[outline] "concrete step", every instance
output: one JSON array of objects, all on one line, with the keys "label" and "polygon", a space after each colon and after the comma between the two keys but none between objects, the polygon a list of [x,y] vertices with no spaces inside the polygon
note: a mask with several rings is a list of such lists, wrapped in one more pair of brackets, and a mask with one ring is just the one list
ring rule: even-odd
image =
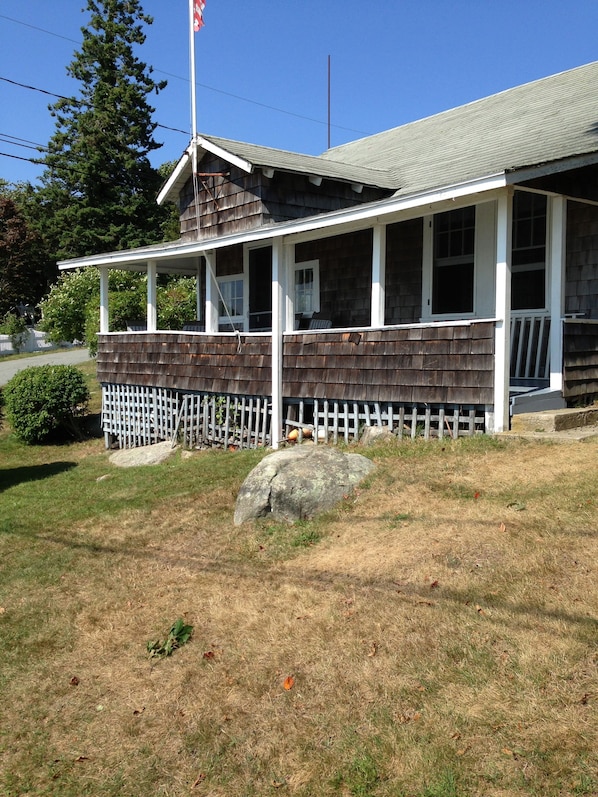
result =
[{"label": "concrete step", "polygon": [[549,411],[522,413],[513,416],[511,420],[511,432],[556,432],[598,425],[598,407],[588,407],[579,409],[560,409]]}]

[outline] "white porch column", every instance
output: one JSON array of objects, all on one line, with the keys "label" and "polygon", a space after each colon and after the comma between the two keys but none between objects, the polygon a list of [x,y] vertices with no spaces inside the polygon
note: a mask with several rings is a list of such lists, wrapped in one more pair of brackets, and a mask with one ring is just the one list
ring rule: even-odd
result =
[{"label": "white porch column", "polygon": [[202,308],[201,293],[201,256],[199,256],[197,260],[196,279],[196,319],[199,320],[201,319]]},{"label": "white porch column", "polygon": [[509,424],[510,342],[511,312],[511,250],[513,189],[508,189],[498,198],[496,249],[496,310],[494,388],[494,433],[508,430]]},{"label": "white porch column", "polygon": [[107,333],[109,330],[109,302],[108,298],[109,290],[109,271],[107,267],[103,267],[99,268],[100,278],[100,334]]},{"label": "white porch column", "polygon": [[386,225],[379,224],[374,226],[373,231],[372,264],[371,320],[371,326],[376,327],[380,327],[384,326],[385,314],[385,284],[386,262]]},{"label": "white porch column", "polygon": [[278,449],[282,426],[283,407],[282,390],[283,342],[283,327],[286,304],[284,300],[284,284],[286,254],[281,237],[273,239],[272,250],[272,385],[271,439],[272,449]]},{"label": "white porch column", "polygon": [[157,329],[157,285],[156,279],[157,275],[157,266],[155,260],[149,260],[147,266],[147,332],[155,332]]},{"label": "white porch column", "polygon": [[550,316],[550,389],[563,391],[563,325],[562,321],[564,310],[564,292],[566,245],[566,199],[560,195],[549,199],[549,259],[548,270],[550,282],[549,300]]},{"label": "white porch column", "polygon": [[214,249],[204,253],[206,264],[206,293],[205,316],[205,328],[206,332],[213,334],[218,332],[218,292],[216,280],[216,259]]},{"label": "white porch column", "polygon": [[285,244],[283,248],[284,287],[283,298],[283,332],[292,332],[295,328],[294,297],[294,276],[295,254],[295,245]]}]

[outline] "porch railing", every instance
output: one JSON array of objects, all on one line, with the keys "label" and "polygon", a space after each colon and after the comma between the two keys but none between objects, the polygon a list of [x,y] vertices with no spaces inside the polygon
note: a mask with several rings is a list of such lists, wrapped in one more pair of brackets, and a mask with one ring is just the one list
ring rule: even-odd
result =
[{"label": "porch railing", "polygon": [[511,362],[510,373],[511,381],[521,380],[541,382],[549,379],[550,371],[550,316],[546,313],[528,314],[530,313],[512,312],[511,321]]}]

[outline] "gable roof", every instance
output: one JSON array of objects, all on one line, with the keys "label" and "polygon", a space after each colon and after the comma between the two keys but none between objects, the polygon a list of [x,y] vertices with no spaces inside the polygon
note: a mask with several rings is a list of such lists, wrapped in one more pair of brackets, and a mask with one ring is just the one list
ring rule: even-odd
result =
[{"label": "gable roof", "polygon": [[321,156],[323,160],[373,167],[387,171],[395,177],[398,195],[411,194],[502,173],[509,173],[578,156],[598,153],[598,61],[590,64],[520,86],[436,115],[330,149]]},{"label": "gable roof", "polygon": [[[201,134],[195,138],[198,148],[198,163],[206,152],[210,152],[250,173],[257,169],[269,169],[330,179],[353,184],[396,190],[398,185],[394,176],[386,169],[371,168],[367,164],[343,163],[341,159],[327,160],[319,156],[308,155]],[[191,175],[192,142],[169,179],[160,192],[158,199],[158,203],[175,198]]]}]

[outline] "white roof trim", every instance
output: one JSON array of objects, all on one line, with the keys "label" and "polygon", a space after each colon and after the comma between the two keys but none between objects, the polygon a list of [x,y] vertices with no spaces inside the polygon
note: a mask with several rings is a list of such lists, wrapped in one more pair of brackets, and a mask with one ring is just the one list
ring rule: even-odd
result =
[{"label": "white roof trim", "polygon": [[435,204],[493,191],[507,186],[507,180],[504,172],[464,183],[445,187],[410,196],[395,197],[303,219],[286,222],[241,233],[236,233],[219,238],[173,244],[162,244],[142,249],[102,254],[59,262],[59,270],[65,270],[90,266],[118,268],[123,265],[143,264],[150,260],[157,261],[187,257],[238,244],[264,241],[285,236],[293,236],[322,230],[329,232],[334,228],[353,227],[376,221],[383,221],[384,217],[418,209],[433,213]]},{"label": "white roof trim", "polygon": [[161,205],[167,198],[176,183],[187,167],[192,157],[192,149],[190,145],[181,157],[177,165],[169,178],[160,191],[157,197],[157,204]]},{"label": "white roof trim", "polygon": [[208,139],[207,139],[199,135],[196,138],[196,144],[200,146],[204,149],[224,159],[231,164],[237,166],[244,171],[251,174],[254,170],[253,164],[246,160],[215,144]]}]

